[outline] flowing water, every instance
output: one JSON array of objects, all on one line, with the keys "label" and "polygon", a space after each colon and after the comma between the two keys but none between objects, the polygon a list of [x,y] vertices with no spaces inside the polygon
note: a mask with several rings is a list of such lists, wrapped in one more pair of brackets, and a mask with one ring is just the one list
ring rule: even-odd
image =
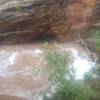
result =
[{"label": "flowing water", "polygon": [[[47,90],[48,92],[48,82],[44,74],[43,68],[42,64],[45,51],[44,46],[43,48],[43,43],[34,43],[32,44],[25,44],[4,46],[0,46],[0,96],[0,100],[8,100],[7,97],[10,100],[42,100],[42,98],[41,94],[46,92]],[[54,43],[55,47],[60,49],[68,51],[69,53],[72,57],[72,64],[69,66],[73,66],[75,69],[77,74],[76,75],[76,79],[81,79],[83,78],[85,73],[89,71],[89,70],[93,65],[94,64],[90,58],[89,57],[87,52],[81,45],[72,43]]]}]

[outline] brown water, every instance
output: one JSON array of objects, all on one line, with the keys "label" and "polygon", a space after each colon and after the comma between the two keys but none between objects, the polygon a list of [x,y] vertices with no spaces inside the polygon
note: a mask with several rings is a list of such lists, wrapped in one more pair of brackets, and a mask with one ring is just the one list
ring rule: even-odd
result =
[{"label": "brown water", "polygon": [[[33,94],[37,94],[37,93],[42,91],[43,92],[44,90],[46,90],[47,87],[47,82],[44,75],[43,75],[43,72],[42,72],[42,66],[40,64],[43,58],[42,56],[43,55],[43,52],[41,49],[38,45],[35,46],[34,44],[31,44],[31,45],[12,45],[12,46],[0,46],[0,94],[3,94],[3,95],[8,95],[9,98],[9,95],[18,96],[18,97],[24,97],[24,98],[27,98],[28,100],[31,100],[32,99],[32,96]],[[3,98],[3,96],[0,96],[0,100],[1,100],[1,98]],[[8,100],[8,99],[5,99],[6,97],[4,98],[4,100]],[[20,100],[20,98],[18,99],[16,98],[16,100]],[[9,99],[9,100],[15,100],[15,99]]]},{"label": "brown water", "polygon": [[[42,63],[43,62],[43,58],[45,50],[43,45],[45,45],[42,43],[37,43],[33,44],[26,44],[18,45],[0,46],[0,100],[42,100],[42,98],[41,94],[46,93],[44,92],[48,91],[48,82],[44,74]],[[52,44],[48,47],[55,47],[52,45],[56,45],[54,46],[61,49],[61,50],[66,49],[64,50],[74,48],[82,55],[82,58],[84,58],[88,59],[88,56],[84,48],[79,45],[72,43],[66,43],[64,44]]]}]

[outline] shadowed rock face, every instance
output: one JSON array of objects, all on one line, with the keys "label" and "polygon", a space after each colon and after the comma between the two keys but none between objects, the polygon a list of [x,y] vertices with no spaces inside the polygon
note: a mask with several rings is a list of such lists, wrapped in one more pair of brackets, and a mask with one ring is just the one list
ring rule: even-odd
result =
[{"label": "shadowed rock face", "polygon": [[93,25],[91,20],[93,16],[93,12],[96,5],[96,1],[98,0],[20,0],[22,1],[14,0],[1,0],[0,3],[0,43],[14,43],[29,42],[33,41],[38,38],[40,38],[46,36],[52,36],[56,38],[57,40],[64,41],[71,40],[79,38],[79,33],[83,33]]}]

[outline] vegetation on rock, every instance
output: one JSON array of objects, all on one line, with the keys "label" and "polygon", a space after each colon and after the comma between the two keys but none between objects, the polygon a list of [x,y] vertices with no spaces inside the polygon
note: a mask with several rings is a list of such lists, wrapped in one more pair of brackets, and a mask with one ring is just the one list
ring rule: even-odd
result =
[{"label": "vegetation on rock", "polygon": [[95,47],[97,51],[100,51],[100,31],[96,30],[97,31],[93,31],[92,34],[93,40],[95,44]]},{"label": "vegetation on rock", "polygon": [[49,80],[52,83],[50,84],[55,86],[56,85],[58,86],[55,89],[56,92],[51,95],[53,96],[49,97],[45,95],[44,97],[44,100],[90,100],[91,98],[91,89],[87,86],[86,86],[84,82],[79,80],[75,80],[75,72],[73,68],[69,68],[68,66],[68,62],[69,58],[67,53],[66,52],[56,51],[49,51],[46,55],[45,57],[47,61],[47,72]]},{"label": "vegetation on rock", "polygon": [[100,79],[99,81],[100,75],[100,66],[96,66],[96,64],[93,68],[92,67],[90,71],[86,73],[85,78],[86,83],[88,83],[90,87],[92,92],[91,91],[92,95],[93,100],[100,100],[100,94],[99,96],[100,92]]}]

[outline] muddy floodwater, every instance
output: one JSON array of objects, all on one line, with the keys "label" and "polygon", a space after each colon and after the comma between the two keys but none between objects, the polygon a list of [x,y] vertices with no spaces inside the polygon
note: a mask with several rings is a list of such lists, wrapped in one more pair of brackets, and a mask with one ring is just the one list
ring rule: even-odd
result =
[{"label": "muddy floodwater", "polygon": [[[41,95],[47,91],[48,91],[48,82],[44,74],[43,68],[42,64],[45,50],[43,44],[44,43],[34,43],[32,44],[28,44],[12,45],[0,46],[0,100],[42,100],[42,96]],[[72,43],[65,43],[61,44],[57,43],[54,43],[53,45],[57,48],[68,51],[73,57],[73,64],[69,66],[73,66],[76,68],[77,72],[76,79],[82,79],[85,72],[87,72],[91,67],[91,66],[93,63],[89,57],[87,52],[81,45]],[[85,67],[81,65],[84,63]],[[52,47],[52,43],[50,44]]]}]

